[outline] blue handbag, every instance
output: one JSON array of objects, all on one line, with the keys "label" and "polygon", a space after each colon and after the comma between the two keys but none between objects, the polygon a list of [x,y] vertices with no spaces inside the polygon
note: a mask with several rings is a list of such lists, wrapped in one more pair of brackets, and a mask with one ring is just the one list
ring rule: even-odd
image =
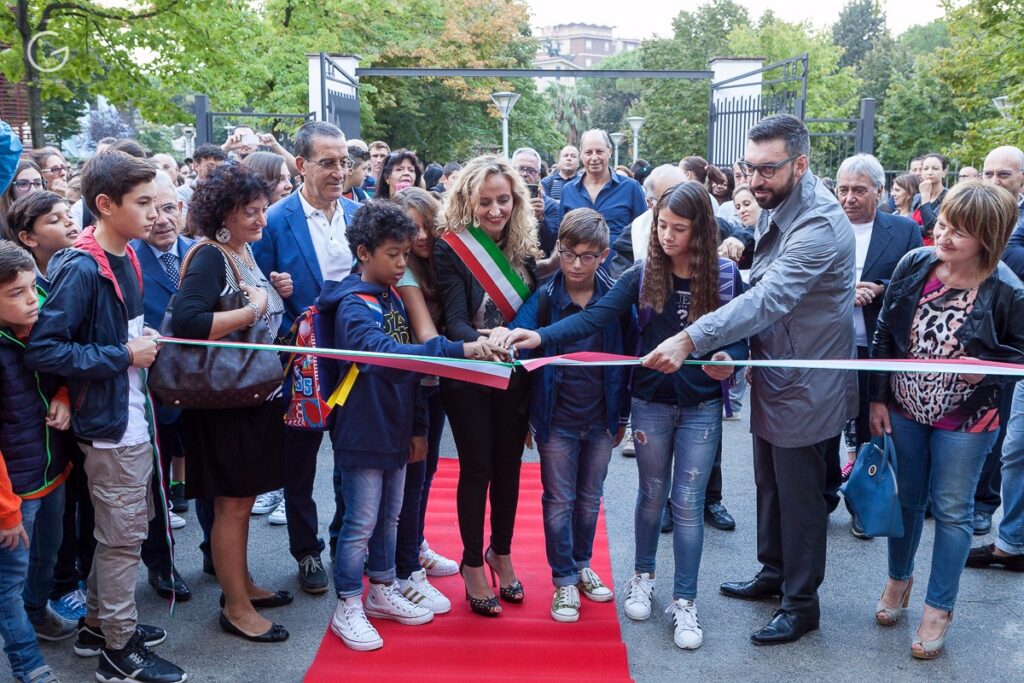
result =
[{"label": "blue handbag", "polygon": [[844,497],[859,521],[866,535],[873,537],[888,537],[899,538],[903,536],[904,529],[896,479],[896,455],[891,436],[884,434],[879,437],[874,437],[860,448],[850,478],[841,488]]}]

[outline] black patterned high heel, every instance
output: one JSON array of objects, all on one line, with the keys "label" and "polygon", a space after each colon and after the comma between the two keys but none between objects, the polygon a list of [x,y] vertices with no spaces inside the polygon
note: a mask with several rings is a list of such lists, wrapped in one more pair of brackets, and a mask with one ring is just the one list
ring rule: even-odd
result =
[{"label": "black patterned high heel", "polygon": [[[500,615],[502,609],[497,597],[492,595],[487,598],[476,598],[471,596],[467,584],[466,587],[466,598],[470,605],[472,612],[482,616],[492,617],[496,617]],[[459,572],[465,583],[466,581],[463,571],[465,564],[460,562]]]},{"label": "black patterned high heel", "polygon": [[[521,582],[517,579],[514,583],[508,586],[499,586],[499,593],[502,599],[508,602],[515,603],[519,603],[523,602],[525,595],[524,587]],[[484,559],[490,570],[492,582],[492,586],[498,586],[498,573],[496,568],[488,558],[497,555],[490,546],[485,553]]]}]

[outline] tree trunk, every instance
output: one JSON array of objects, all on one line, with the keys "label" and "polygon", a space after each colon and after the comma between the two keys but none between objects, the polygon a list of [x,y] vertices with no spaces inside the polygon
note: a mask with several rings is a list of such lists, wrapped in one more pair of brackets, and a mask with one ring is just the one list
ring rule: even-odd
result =
[{"label": "tree trunk", "polygon": [[32,147],[38,148],[45,144],[41,95],[39,80],[39,73],[34,61],[36,46],[32,41],[33,33],[30,25],[28,0],[18,0],[16,11],[16,24],[18,32],[22,40],[22,58],[27,99],[29,122],[32,139]]}]

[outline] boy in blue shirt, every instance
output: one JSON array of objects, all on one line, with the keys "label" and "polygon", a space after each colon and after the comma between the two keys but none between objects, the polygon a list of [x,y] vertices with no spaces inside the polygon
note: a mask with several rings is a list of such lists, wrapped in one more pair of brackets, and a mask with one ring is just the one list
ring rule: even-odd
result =
[{"label": "boy in blue shirt", "polygon": [[[604,482],[613,448],[621,442],[629,415],[628,376],[625,367],[581,368],[549,366],[540,370],[540,381],[534,381],[530,415],[531,427],[541,458],[542,497],[546,550],[555,589],[550,615],[558,622],[574,622],[579,619],[580,593],[597,603],[613,600],[612,592],[590,566]],[[593,209],[581,208],[568,212],[561,223],[556,246],[562,269],[536,291],[521,308],[510,326],[534,330],[547,326],[587,308],[611,289],[613,282],[601,265],[609,256],[609,229],[602,215]],[[578,342],[544,347],[540,355],[549,356],[589,351],[622,354],[635,345],[634,319],[631,313]]]},{"label": "boy in blue shirt", "polygon": [[[383,647],[383,641],[366,614],[414,626],[430,622],[435,614],[428,608],[406,598],[396,582],[395,556],[397,523],[403,499],[406,462],[422,460],[426,455],[426,404],[418,394],[420,373],[359,364],[345,369],[356,376],[345,399],[335,409],[331,431],[336,466],[341,472],[345,510],[334,562],[334,579],[338,602],[330,628],[348,647],[362,652]],[[488,342],[452,342],[440,335],[421,345],[412,344],[408,317],[394,287],[405,273],[412,241],[418,230],[403,209],[387,201],[374,200],[362,205],[346,232],[353,254],[359,259],[360,271],[339,282],[327,281],[317,303],[320,313],[335,315],[335,346],[351,350],[465,358],[490,356]],[[370,587],[365,608],[362,602],[364,562],[367,551]]]}]

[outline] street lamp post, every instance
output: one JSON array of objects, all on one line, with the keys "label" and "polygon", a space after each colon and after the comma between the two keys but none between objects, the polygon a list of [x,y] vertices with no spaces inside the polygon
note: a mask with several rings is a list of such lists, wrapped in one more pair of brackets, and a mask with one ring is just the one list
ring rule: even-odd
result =
[{"label": "street lamp post", "polygon": [[633,134],[633,162],[635,163],[638,158],[638,150],[639,132],[643,125],[645,120],[645,117],[636,116],[627,118],[627,122],[632,130]]},{"label": "street lamp post", "polygon": [[490,96],[495,105],[498,109],[502,118],[502,141],[504,158],[508,158],[509,153],[508,134],[508,116],[520,96],[518,93],[503,91],[491,94]]},{"label": "street lamp post", "polygon": [[619,145],[627,138],[624,134],[616,132],[609,135],[614,145],[614,166],[619,166]]}]

